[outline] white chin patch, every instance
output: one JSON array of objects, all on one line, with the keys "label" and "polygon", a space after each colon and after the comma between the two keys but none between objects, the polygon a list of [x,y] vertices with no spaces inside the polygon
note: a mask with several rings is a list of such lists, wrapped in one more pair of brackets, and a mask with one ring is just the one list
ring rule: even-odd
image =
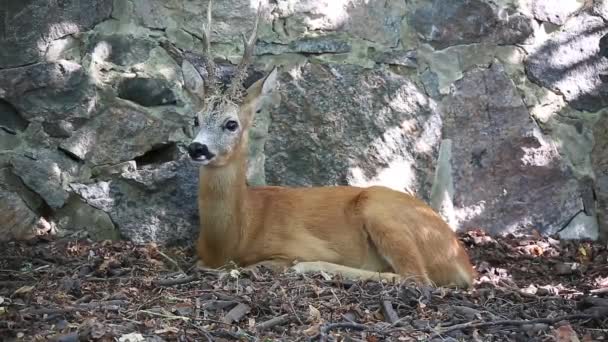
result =
[{"label": "white chin patch", "polygon": [[200,158],[198,158],[194,159],[190,158],[191,162],[197,165],[205,165],[209,164],[210,160],[209,160],[204,157]]}]

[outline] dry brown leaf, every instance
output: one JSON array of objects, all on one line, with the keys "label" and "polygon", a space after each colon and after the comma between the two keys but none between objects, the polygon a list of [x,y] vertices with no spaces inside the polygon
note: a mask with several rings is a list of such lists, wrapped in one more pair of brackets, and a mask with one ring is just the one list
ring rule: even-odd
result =
[{"label": "dry brown leaf", "polygon": [[556,329],[554,334],[557,342],[580,342],[580,341],[576,333],[573,329],[570,324],[566,324],[561,326]]},{"label": "dry brown leaf", "polygon": [[319,334],[320,332],[320,324],[312,324],[310,327],[302,331],[302,332],[308,336],[315,336]]},{"label": "dry brown leaf", "polygon": [[34,290],[35,286],[31,286],[25,285],[14,291],[13,295],[17,295],[24,294],[28,293]]},{"label": "dry brown leaf", "polygon": [[313,306],[311,305],[309,305],[309,320],[312,322],[320,322],[321,320],[321,314],[319,310]]}]

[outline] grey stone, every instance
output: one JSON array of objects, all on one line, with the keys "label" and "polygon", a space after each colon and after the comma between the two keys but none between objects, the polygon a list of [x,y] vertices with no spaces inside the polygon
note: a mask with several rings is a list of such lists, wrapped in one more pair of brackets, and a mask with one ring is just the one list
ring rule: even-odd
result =
[{"label": "grey stone", "polygon": [[327,65],[307,64],[293,72],[299,76],[293,79],[289,73],[282,73],[280,92],[283,97],[279,106],[271,110],[271,120],[266,148],[266,167],[268,185],[318,185],[355,184],[362,185],[380,183],[401,190],[409,190],[420,193],[422,197],[428,197],[432,175],[433,164],[438,150],[440,127],[439,116],[428,99],[409,79],[386,70],[371,70],[352,65]]},{"label": "grey stone", "polygon": [[50,62],[64,60],[72,60],[78,62],[81,56],[80,45],[80,41],[72,36],[68,36],[63,38],[52,41],[49,45],[46,52],[45,56],[45,60]]},{"label": "grey stone", "polygon": [[112,0],[96,0],[92,1],[66,0],[61,2],[4,0],[0,10],[0,16],[3,20],[0,35],[0,68],[16,67],[41,61],[49,45],[56,39],[84,31],[109,17],[112,9]]},{"label": "grey stone", "polygon": [[0,128],[0,151],[8,151],[12,150],[16,148],[20,145],[22,141],[19,136],[11,132],[4,129]]},{"label": "grey stone", "polygon": [[[179,243],[186,244],[194,240],[198,231],[198,213],[197,204],[198,182],[198,168],[189,161],[186,155],[178,160],[158,165],[151,165],[143,169],[123,173],[106,184],[83,184],[78,186],[78,191],[86,202],[92,205],[102,207],[109,215],[122,237],[137,242],[153,241],[170,244]],[[109,193],[106,189],[109,184]]]},{"label": "grey stone", "polygon": [[97,109],[98,96],[95,89],[82,66],[74,62],[61,60],[57,62],[41,63],[10,69],[0,70],[0,98],[2,98],[17,110],[21,117],[27,121],[40,116],[46,121],[51,122],[63,119],[89,118]]},{"label": "grey stone", "polygon": [[126,99],[147,107],[176,104],[176,97],[171,88],[171,86],[167,80],[161,79],[145,78],[137,77],[135,78],[126,78],[119,84],[118,91],[118,96],[124,99]]},{"label": "grey stone", "polygon": [[65,206],[59,209],[53,216],[53,220],[57,223],[57,227],[59,231],[59,235],[76,235],[80,237],[86,236],[96,241],[105,240],[116,240],[120,238],[119,232],[114,225],[109,215],[105,212],[89,205],[73,194],[67,202]]},{"label": "grey stone", "polygon": [[70,189],[84,200],[88,204],[98,209],[103,210],[107,212],[111,210],[114,204],[113,200],[110,196],[110,182],[101,181],[96,183],[90,184],[73,183],[69,185]]},{"label": "grey stone", "polygon": [[417,59],[417,54],[416,50],[395,50],[391,51],[387,51],[379,54],[373,59],[378,63],[403,66],[412,68],[416,68],[418,66]]},{"label": "grey stone", "polygon": [[28,124],[28,121],[22,117],[16,109],[9,103],[0,99],[0,128],[8,131],[14,133],[25,130]]},{"label": "grey stone", "polygon": [[66,138],[70,137],[75,129],[74,125],[70,122],[65,120],[58,120],[56,121],[46,122],[43,124],[44,130],[50,137],[61,138]]},{"label": "grey stone", "polygon": [[444,111],[443,137],[453,141],[452,162],[452,173],[454,181],[454,192],[453,205],[460,228],[480,227],[494,234],[535,229],[542,233],[554,233],[583,207],[578,182],[556,149],[550,137],[544,135],[531,119],[527,110],[513,83],[504,72],[502,65],[496,63],[489,69],[472,70],[454,84],[454,90],[441,105]]},{"label": "grey stone", "polygon": [[112,34],[94,33],[88,37],[87,51],[93,55],[99,60],[107,61],[121,66],[125,66],[145,62],[150,56],[151,51],[159,44],[152,40],[126,34]]},{"label": "grey stone", "polygon": [[535,18],[541,21],[546,21],[558,25],[563,25],[571,15],[583,6],[583,3],[575,0],[570,0],[560,1],[558,6],[554,0],[536,0],[531,2],[532,12]]},{"label": "grey stone", "polygon": [[29,189],[41,196],[48,205],[53,209],[57,209],[63,206],[68,197],[68,193],[65,188],[70,180],[79,174],[79,165],[63,154],[59,152],[45,149],[37,150],[34,156],[17,155],[12,158],[11,163],[13,167],[13,171],[25,184]]},{"label": "grey stone", "polygon": [[24,184],[22,180],[11,171],[10,163],[7,163],[6,167],[0,169],[0,189],[1,189],[18,194],[28,207],[35,212],[41,212],[45,210],[45,204],[41,197],[29,189]]},{"label": "grey stone", "polygon": [[87,161],[94,165],[115,164],[130,160],[142,155],[155,147],[170,142],[173,138],[183,138],[182,128],[185,124],[185,118],[183,123],[160,119],[145,112],[138,108],[123,101],[119,101],[91,120],[78,130],[68,139],[62,142],[60,146],[77,158]]},{"label": "grey stone", "polygon": [[[113,16],[133,21],[137,24],[154,29],[164,29],[170,27],[175,27],[175,22],[188,33],[193,33],[200,37],[202,32],[202,21],[207,8],[207,1],[190,3],[185,6],[180,3],[168,3],[161,0],[133,0],[132,5],[122,8],[123,13],[115,13]],[[250,32],[254,22],[256,11],[249,0],[236,0],[228,2],[220,1],[213,1],[213,11],[214,25],[211,35],[211,42],[239,42],[241,33]]]},{"label": "grey stone", "polygon": [[593,1],[593,13],[601,17],[606,21],[608,22],[608,1],[606,0],[597,0]]},{"label": "grey stone", "polygon": [[352,1],[352,5],[345,7],[349,16],[344,26],[344,31],[365,40],[390,47],[395,47],[399,44],[401,23],[405,13],[405,5],[404,1],[392,0],[359,1]]},{"label": "grey stone", "polygon": [[600,78],[600,74],[608,71],[608,59],[600,55],[600,40],[602,36],[608,33],[608,26],[601,18],[583,13],[578,16],[568,20],[561,30],[554,32],[547,41],[530,49],[525,65],[528,76],[531,80],[540,85],[562,94],[571,106],[579,110],[595,111],[608,106],[607,86]]},{"label": "grey stone", "polygon": [[595,139],[591,155],[591,159],[596,178],[594,189],[597,199],[598,221],[601,234],[603,238],[608,238],[608,114],[604,113],[594,126],[594,133]]},{"label": "grey stone", "polygon": [[112,219],[120,228],[121,235],[133,241],[157,241],[165,243],[187,243],[192,242],[198,232],[198,208],[197,204],[198,188],[198,168],[190,163],[189,158],[185,156],[179,160],[163,164],[156,169],[142,170],[124,174],[123,177],[111,183],[111,194],[114,198],[116,204],[111,212]]},{"label": "grey stone", "polygon": [[350,52],[352,48],[348,42],[338,38],[323,36],[324,37],[305,38],[294,41],[290,44],[290,52],[317,54],[326,53],[346,53]]},{"label": "grey stone", "polygon": [[271,43],[260,41],[256,44],[255,55],[265,55],[270,54],[277,55],[291,53],[314,54],[333,54],[348,53],[352,51],[352,48],[349,42],[343,37],[323,36],[317,37],[303,38],[295,40],[288,44],[276,43]]},{"label": "grey stone", "polygon": [[21,240],[26,240],[32,238],[36,235],[36,226],[39,216],[31,210],[29,208],[23,200],[16,194],[12,192],[5,191],[0,188],[0,241]]},{"label": "grey stone", "polygon": [[454,45],[476,43],[491,41],[497,44],[512,44],[524,42],[533,32],[531,20],[522,15],[514,14],[499,18],[492,7],[487,3],[480,0],[433,0],[408,15],[409,25],[417,31],[420,36],[438,50]]}]

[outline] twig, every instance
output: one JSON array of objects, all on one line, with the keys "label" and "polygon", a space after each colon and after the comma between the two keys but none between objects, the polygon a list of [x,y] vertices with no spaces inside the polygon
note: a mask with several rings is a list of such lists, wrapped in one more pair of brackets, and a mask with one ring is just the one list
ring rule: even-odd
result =
[{"label": "twig", "polygon": [[166,314],[158,312],[147,310],[140,310],[136,313],[145,313],[149,315],[161,317],[172,320],[182,320],[186,322],[190,321],[191,320],[189,317],[181,316],[170,314]]},{"label": "twig", "polygon": [[505,325],[520,326],[518,325],[545,323],[546,324],[554,324],[561,321],[582,320],[598,318],[601,316],[597,314],[573,314],[571,315],[560,316],[551,318],[541,318],[529,320],[503,320],[484,322],[478,322],[474,321],[453,325],[440,330],[432,335],[431,339],[450,332],[457,330],[469,328],[479,328],[488,326]]},{"label": "twig", "polygon": [[394,324],[399,321],[399,319],[398,315],[394,309],[390,300],[382,300],[381,305],[382,312],[386,321],[389,323]]},{"label": "twig", "polygon": [[169,286],[180,285],[196,281],[200,278],[199,277],[195,275],[190,275],[192,276],[188,276],[172,279],[160,279],[155,282],[157,286]]},{"label": "twig", "polygon": [[605,288],[601,288],[590,290],[591,295],[592,294],[601,294],[608,293],[608,287],[603,287]]},{"label": "twig", "polygon": [[160,250],[157,250],[158,253],[167,260],[175,266],[178,267],[176,268],[182,272],[183,272],[182,268],[180,267],[179,263],[178,263],[173,259]]},{"label": "twig", "polygon": [[331,323],[322,325],[320,329],[319,337],[321,342],[327,341],[329,331],[336,329],[350,329],[360,331],[365,331],[367,330],[377,332],[375,328],[362,324],[349,322],[341,322],[339,323]]},{"label": "twig", "polygon": [[278,326],[286,324],[290,321],[290,316],[292,315],[287,314],[283,314],[285,315],[278,316],[271,319],[258,324],[256,327],[256,331],[261,331],[265,330]]},{"label": "twig", "polygon": [[109,300],[111,301],[88,303],[84,303],[73,306],[69,306],[62,308],[53,308],[31,309],[25,309],[20,312],[24,314],[39,315],[46,315],[68,313],[79,311],[92,310],[117,311],[120,309],[120,306],[125,306],[129,303],[127,301],[119,300]]},{"label": "twig", "polygon": [[584,297],[580,301],[578,306],[581,308],[594,307],[592,306],[608,307],[608,298],[585,297]]}]

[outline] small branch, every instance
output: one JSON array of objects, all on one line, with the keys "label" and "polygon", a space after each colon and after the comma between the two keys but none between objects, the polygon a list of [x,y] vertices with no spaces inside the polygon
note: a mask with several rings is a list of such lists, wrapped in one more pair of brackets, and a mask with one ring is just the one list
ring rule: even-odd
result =
[{"label": "small branch", "polygon": [[478,328],[490,326],[505,325],[517,326],[529,324],[537,324],[541,323],[548,324],[554,324],[561,321],[582,320],[600,318],[601,316],[597,314],[571,314],[573,315],[568,315],[551,318],[541,318],[529,320],[502,320],[486,322],[477,322],[473,321],[465,323],[453,325],[440,330],[432,335],[431,339],[450,332],[462,329],[471,328]]},{"label": "small branch", "polygon": [[157,286],[169,286],[180,285],[188,283],[199,280],[199,277],[195,275],[190,275],[192,276],[187,276],[178,278],[170,279],[160,279],[155,282]]},{"label": "small branch", "polygon": [[183,273],[183,271],[178,262],[173,259],[167,255],[163,252],[159,250],[157,252],[163,257],[171,263],[179,270]]},{"label": "small branch", "polygon": [[606,288],[601,288],[590,290],[590,293],[593,294],[601,294],[608,293],[608,287],[604,287]]},{"label": "small branch", "polygon": [[327,341],[329,331],[336,329],[348,329],[360,331],[364,331],[368,330],[373,331],[377,330],[373,328],[363,324],[348,322],[342,322],[340,323],[333,323],[325,324],[320,328],[320,332],[319,336],[321,342]]},{"label": "small branch", "polygon": [[45,315],[69,313],[78,311],[93,310],[115,311],[119,310],[121,306],[126,306],[129,302],[122,300],[112,300],[108,301],[89,303],[84,303],[73,306],[69,306],[62,308],[53,308],[31,309],[25,309],[21,311],[22,314],[39,315]]},{"label": "small branch", "polygon": [[261,331],[273,328],[273,327],[283,325],[289,323],[291,319],[289,314],[286,314],[279,316],[258,324],[256,328],[257,331]]},{"label": "small branch", "polygon": [[165,314],[158,312],[147,310],[141,310],[137,312],[140,313],[144,313],[152,316],[156,316],[165,318],[171,320],[182,320],[186,322],[190,321],[190,317],[181,316],[170,314]]}]

